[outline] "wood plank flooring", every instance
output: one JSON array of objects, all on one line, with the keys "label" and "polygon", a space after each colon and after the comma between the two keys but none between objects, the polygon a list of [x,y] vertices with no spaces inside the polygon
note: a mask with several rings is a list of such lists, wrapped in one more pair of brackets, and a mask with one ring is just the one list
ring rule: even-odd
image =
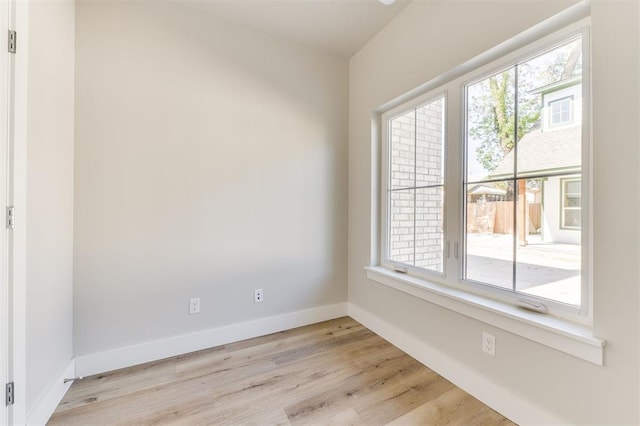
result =
[{"label": "wood plank flooring", "polygon": [[510,421],[455,386],[352,319],[345,317],[338,319],[137,366],[89,377],[74,383],[50,420],[49,425],[366,425],[513,425]]}]

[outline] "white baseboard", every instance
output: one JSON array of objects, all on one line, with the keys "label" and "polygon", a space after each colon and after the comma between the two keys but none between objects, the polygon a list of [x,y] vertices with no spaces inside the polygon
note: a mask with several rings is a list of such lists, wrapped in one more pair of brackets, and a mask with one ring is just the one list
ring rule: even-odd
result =
[{"label": "white baseboard", "polygon": [[65,369],[49,386],[42,396],[29,412],[27,415],[27,426],[36,426],[45,425],[57,407],[73,382],[64,383],[64,379],[75,377],[75,360],[72,359]]},{"label": "white baseboard", "polygon": [[473,370],[449,357],[421,340],[411,335],[373,314],[353,304],[349,304],[348,312],[351,317],[414,358],[450,381],[465,391],[519,425],[561,425],[567,423],[537,406],[516,396],[508,389],[502,387],[480,375]]},{"label": "white baseboard", "polygon": [[76,357],[76,375],[88,376],[183,354],[273,333],[336,318],[347,315],[347,303],[341,303],[316,308],[225,326],[120,348]]}]

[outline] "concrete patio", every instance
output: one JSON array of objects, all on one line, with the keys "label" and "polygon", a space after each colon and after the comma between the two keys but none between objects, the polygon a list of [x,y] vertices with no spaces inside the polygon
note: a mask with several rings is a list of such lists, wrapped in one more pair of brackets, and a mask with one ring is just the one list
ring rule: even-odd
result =
[{"label": "concrete patio", "polygon": [[[581,298],[581,247],[578,245],[543,242],[539,235],[529,235],[527,246],[517,246],[515,274],[516,290],[523,293],[542,297],[572,305],[579,305]],[[474,234],[467,235],[467,278],[476,281],[493,284],[506,288],[512,288],[514,270],[513,263],[513,235],[497,234]]]}]

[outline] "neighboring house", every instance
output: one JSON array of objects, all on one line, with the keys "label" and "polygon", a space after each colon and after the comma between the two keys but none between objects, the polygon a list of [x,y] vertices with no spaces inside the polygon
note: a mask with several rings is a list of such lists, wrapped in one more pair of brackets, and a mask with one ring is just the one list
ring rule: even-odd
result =
[{"label": "neighboring house", "polygon": [[473,203],[482,202],[491,202],[506,201],[507,197],[507,191],[503,189],[498,188],[489,184],[477,184],[472,186],[468,192],[469,202]]},{"label": "neighboring house", "polygon": [[[524,135],[518,143],[518,154],[517,163],[518,177],[545,175],[555,175],[542,180],[541,189],[541,218],[540,231],[545,242],[580,244],[581,214],[581,130],[582,102],[581,77],[573,77],[537,89],[531,93],[542,95],[542,108],[541,125]],[[514,150],[511,150],[491,174],[493,178],[513,176]]]}]

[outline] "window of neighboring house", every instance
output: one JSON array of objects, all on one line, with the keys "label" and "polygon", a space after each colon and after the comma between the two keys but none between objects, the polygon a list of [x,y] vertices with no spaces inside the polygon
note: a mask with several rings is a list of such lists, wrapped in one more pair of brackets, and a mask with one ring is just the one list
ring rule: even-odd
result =
[{"label": "window of neighboring house", "polygon": [[[582,266],[588,227],[579,226],[588,219],[581,195],[588,190],[588,176],[583,176],[588,150],[587,126],[568,127],[562,132],[542,132],[544,96],[561,97],[550,104],[553,123],[572,118],[579,123],[582,117],[573,117],[570,109],[579,102],[581,114],[588,114],[588,105],[581,104],[588,94],[588,73],[582,74],[588,51],[584,42],[587,28],[583,26],[512,53],[507,60],[497,60],[392,109],[382,114],[382,171],[380,265],[422,279],[504,301],[535,300],[545,304],[550,311],[561,316],[587,313],[587,278]],[[568,227],[582,231],[570,234],[557,231]],[[556,89],[572,92],[565,96]]]},{"label": "window of neighboring house", "polygon": [[572,122],[572,97],[567,97],[549,102],[550,115],[550,125],[553,126],[568,124]]},{"label": "window of neighboring house", "polygon": [[562,193],[561,197],[562,207],[562,227],[568,229],[575,229],[577,230],[581,228],[581,204],[581,179],[564,179],[562,182]]}]

